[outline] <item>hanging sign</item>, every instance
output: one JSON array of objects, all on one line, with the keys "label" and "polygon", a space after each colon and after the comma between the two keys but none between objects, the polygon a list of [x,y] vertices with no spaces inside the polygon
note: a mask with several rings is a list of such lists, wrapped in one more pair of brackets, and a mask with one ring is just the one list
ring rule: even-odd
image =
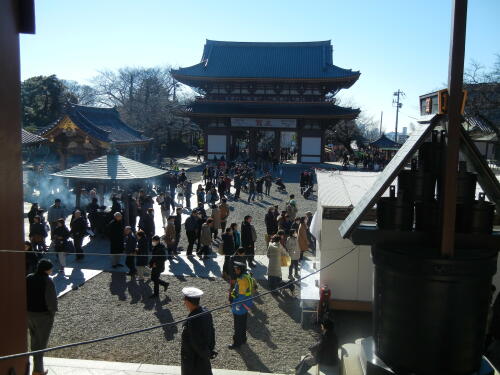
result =
[{"label": "hanging sign", "polygon": [[249,118],[231,118],[231,127],[248,127],[271,128],[297,128],[297,119],[271,119]]}]

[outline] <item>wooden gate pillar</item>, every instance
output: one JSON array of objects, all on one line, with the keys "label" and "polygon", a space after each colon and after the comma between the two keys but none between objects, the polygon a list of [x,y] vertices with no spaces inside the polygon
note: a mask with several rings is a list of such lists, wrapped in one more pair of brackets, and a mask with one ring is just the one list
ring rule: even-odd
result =
[{"label": "wooden gate pillar", "polygon": [[[0,184],[0,205],[5,212],[9,212],[9,217],[0,228],[0,249],[11,250],[23,250],[24,234],[22,164],[21,133],[20,63],[19,33],[34,33],[34,2],[29,0],[23,1],[0,1],[0,143],[0,180],[5,183]],[[0,253],[0,330],[1,334],[0,345],[0,356],[27,351],[27,326],[25,264],[25,255],[20,253]],[[0,374],[24,374],[28,372],[28,357],[21,357],[16,359],[0,361]]]}]

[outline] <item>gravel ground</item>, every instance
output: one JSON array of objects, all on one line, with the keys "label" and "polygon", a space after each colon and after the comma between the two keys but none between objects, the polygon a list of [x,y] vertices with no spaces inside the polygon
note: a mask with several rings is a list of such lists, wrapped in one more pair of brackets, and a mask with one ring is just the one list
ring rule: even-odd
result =
[{"label": "gravel ground", "polygon": [[[240,195],[240,200],[236,201],[229,199],[228,201],[231,211],[228,223],[236,222],[240,227],[243,219],[246,215],[250,215],[254,218],[252,223],[255,227],[258,237],[255,248],[257,254],[266,254],[266,249],[265,237],[266,229],[264,219],[266,213],[269,206],[274,205],[279,205],[279,210],[284,210],[290,194],[295,194],[295,198],[299,211],[297,216],[304,216],[307,211],[315,212],[317,205],[317,187],[315,186],[315,192],[312,198],[306,200],[300,195],[299,178],[300,171],[305,168],[297,166],[286,166],[284,170],[282,178],[287,189],[287,194],[277,192],[275,186],[272,187],[270,197],[264,196],[264,201],[257,201],[250,203],[247,202],[248,195],[242,191]],[[194,181],[199,181],[201,178],[201,172],[188,172],[188,176]],[[187,248],[187,240],[184,232],[182,232],[180,244],[183,248]],[[209,216],[211,211],[207,209],[207,213]],[[233,194],[235,189],[232,189]]]},{"label": "gravel ground", "polygon": [[[227,304],[227,284],[222,280],[170,276],[162,278],[171,283],[167,296],[158,301],[147,298],[152,292],[152,284],[131,283],[122,272],[104,272],[89,281],[77,290],[70,292],[59,300],[59,308],[49,346],[59,345],[156,325],[185,317],[187,313],[182,302],[181,289],[186,286],[198,286],[206,292],[202,303],[209,308]],[[285,297],[266,296],[256,301],[256,308],[248,322],[248,344],[235,352],[226,348],[231,343],[233,332],[233,318],[228,308],[214,313],[218,356],[211,364],[216,368],[269,372],[290,373],[300,359],[316,341],[317,334],[314,328],[303,329],[300,324],[299,299],[290,297],[285,291]],[[101,343],[52,352],[49,356],[88,359],[173,365],[180,365],[180,333],[182,328],[174,326]],[[256,254],[266,254],[264,237],[265,231],[264,216],[269,205],[279,204],[280,209],[284,209],[289,194],[295,194],[300,216],[316,209],[316,196],[306,201],[299,193],[298,179],[301,167],[291,166],[285,168],[282,178],[288,190],[288,194],[280,194],[273,185],[270,197],[261,202],[246,203],[247,194],[242,192],[240,201],[229,201],[231,212],[229,223],[234,222],[240,224],[246,214],[252,215],[258,236]],[[353,342],[356,338],[369,336],[371,332],[371,313],[335,312],[335,320],[340,343]],[[192,171],[187,173],[193,181],[200,181],[201,173]],[[187,242],[183,229],[180,246],[186,248]],[[259,280],[261,292],[266,290],[266,280]]]},{"label": "gravel ground", "polygon": [[[59,345],[155,325],[185,317],[187,312],[182,302],[181,289],[186,286],[196,286],[204,290],[203,305],[209,308],[227,304],[227,282],[214,279],[162,277],[171,283],[167,297],[162,291],[160,300],[148,299],[152,291],[152,284],[131,282],[126,278],[125,273],[115,272],[109,273],[105,272],[89,281],[77,290],[66,295],[60,299],[59,308],[49,346]],[[307,353],[307,348],[315,343],[317,335],[313,329],[303,330],[300,324],[300,312],[297,298],[292,297],[285,292],[283,297],[265,296],[256,300],[256,308],[248,320],[248,344],[237,351],[227,349],[227,345],[231,343],[233,331],[233,320],[229,309],[214,313],[214,319],[218,356],[212,363],[214,368],[220,368],[268,372],[291,373],[301,356]],[[173,326],[101,343],[76,347],[52,352],[50,356],[73,358],[173,365],[180,365],[180,339],[181,327]],[[260,291],[266,290],[266,285],[260,285]]]}]

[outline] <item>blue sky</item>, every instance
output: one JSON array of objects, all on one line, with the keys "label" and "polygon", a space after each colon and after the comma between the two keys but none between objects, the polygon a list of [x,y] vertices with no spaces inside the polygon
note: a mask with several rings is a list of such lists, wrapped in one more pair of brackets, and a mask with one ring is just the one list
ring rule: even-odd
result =
[{"label": "blue sky", "polygon": [[[361,78],[351,89],[342,91],[340,95],[378,120],[383,110],[385,131],[393,131],[396,112],[391,103],[393,92],[400,88],[406,93],[400,118],[400,128],[418,116],[418,96],[444,86],[447,80],[451,6],[451,0],[360,0],[356,1],[322,0],[311,1],[279,0],[226,1],[108,0],[41,0],[36,2],[37,35],[21,35],[22,79],[37,75],[56,74],[60,77],[85,83],[103,69],[114,69],[124,66],[156,66],[160,65],[189,66],[199,62],[205,39],[245,41],[295,41],[332,40],[334,50],[333,59],[335,65],[361,71]],[[500,49],[500,0],[469,0],[466,54],[466,66],[472,59],[490,67]]]}]

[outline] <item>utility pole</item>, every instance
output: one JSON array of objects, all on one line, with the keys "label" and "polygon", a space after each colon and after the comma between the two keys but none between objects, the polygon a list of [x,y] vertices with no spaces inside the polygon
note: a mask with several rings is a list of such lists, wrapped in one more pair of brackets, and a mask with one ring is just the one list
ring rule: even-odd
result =
[{"label": "utility pole", "polygon": [[382,136],[382,131],[383,115],[383,111],[381,111],[380,124],[379,136]]},{"label": "utility pole", "polygon": [[394,140],[397,144],[398,140],[398,120],[399,110],[402,106],[402,103],[399,101],[405,96],[404,92],[399,89],[392,95],[396,98],[393,98],[393,104],[396,108],[396,113],[395,132],[395,138]]}]

